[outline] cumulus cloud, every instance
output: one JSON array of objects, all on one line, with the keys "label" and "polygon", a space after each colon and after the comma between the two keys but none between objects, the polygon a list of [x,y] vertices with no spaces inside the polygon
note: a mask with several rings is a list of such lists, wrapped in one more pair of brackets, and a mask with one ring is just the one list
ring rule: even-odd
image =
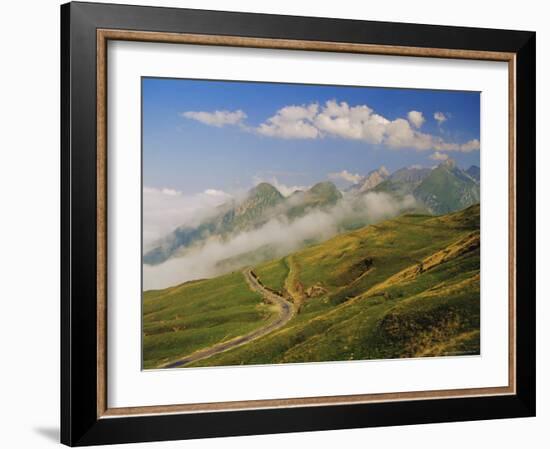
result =
[{"label": "cumulus cloud", "polygon": [[[415,149],[421,151],[472,151],[479,148],[479,141],[474,139],[466,143],[447,142],[441,137],[419,131],[426,119],[421,111],[410,110],[405,118],[400,117],[389,119],[377,113],[366,104],[351,106],[347,103],[330,100],[323,104],[314,103],[299,105],[289,105],[280,109],[258,126],[250,126],[245,124],[246,115],[242,110],[232,111],[196,112],[192,111],[181,113],[184,117],[196,120],[212,126],[237,125],[243,130],[265,136],[286,139],[317,139],[332,137],[355,140],[382,145],[394,149]],[[441,112],[435,112],[434,117],[440,125],[448,118]]]},{"label": "cumulus cloud", "polygon": [[239,267],[234,265],[229,269],[219,263],[262,248],[270,247],[272,258],[285,256],[303,246],[304,241],[314,239],[320,241],[327,240],[341,231],[341,224],[347,219],[361,219],[365,223],[372,223],[389,218],[417,205],[411,194],[399,200],[388,194],[371,192],[358,199],[359,203],[344,199],[328,210],[315,210],[304,216],[291,221],[284,217],[272,219],[260,228],[235,235],[228,239],[211,238],[202,246],[192,248],[179,257],[174,257],[161,264],[152,266],[143,265],[143,281],[145,290],[163,288],[191,280],[216,276]]},{"label": "cumulus cloud", "polygon": [[286,138],[309,139],[318,137],[319,133],[318,129],[311,123],[317,113],[318,109],[318,104],[311,104],[308,106],[287,106],[281,109],[273,116],[263,123],[257,128],[257,132],[263,135],[274,137]]},{"label": "cumulus cloud", "polygon": [[219,190],[209,189],[202,193],[186,195],[176,189],[143,187],[143,246],[145,251],[153,246],[160,239],[180,225],[187,225],[194,226],[204,219],[214,214],[216,207],[230,200],[232,196]]},{"label": "cumulus cloud", "polygon": [[351,173],[346,170],[341,170],[343,171],[329,173],[328,176],[331,179],[341,179],[348,182],[355,184],[359,182],[362,178],[363,177],[359,174],[355,174]]},{"label": "cumulus cloud", "polygon": [[446,115],[442,112],[438,112],[440,111],[434,113],[434,118],[438,123],[440,125],[447,120],[447,119]]},{"label": "cumulus cloud", "polygon": [[430,159],[438,161],[444,161],[448,159],[450,157],[446,154],[442,153],[438,151],[435,151],[430,157]]},{"label": "cumulus cloud", "polygon": [[221,110],[217,110],[213,112],[197,111],[190,111],[182,112],[180,115],[185,118],[195,120],[207,125],[218,127],[222,127],[226,125],[240,125],[247,118],[247,114],[240,110],[233,111]]},{"label": "cumulus cloud", "polygon": [[434,136],[414,130],[413,129],[408,121],[402,118],[398,118],[390,122],[387,127],[385,143],[392,148],[412,148],[418,150],[428,150],[434,147],[437,140]]},{"label": "cumulus cloud", "polygon": [[460,151],[467,152],[468,152],[481,149],[480,148],[480,141],[477,139],[473,139],[461,145],[460,146]]},{"label": "cumulus cloud", "polygon": [[359,105],[351,107],[345,102],[338,103],[333,100],[329,100],[313,120],[314,124],[323,135],[329,135],[348,139],[361,140],[371,143],[382,143],[384,136],[384,131],[389,122],[387,119],[375,113],[371,108],[366,105]]},{"label": "cumulus cloud", "polygon": [[422,112],[421,112],[413,110],[408,113],[407,117],[410,123],[416,127],[416,128],[420,128],[423,124],[425,121],[425,119]]},{"label": "cumulus cloud", "polygon": [[351,106],[347,103],[330,100],[321,106],[316,103],[305,105],[286,106],[255,129],[258,133],[272,137],[287,138],[314,139],[323,138],[327,136],[363,141],[373,144],[381,144],[394,149],[408,148],[423,151],[427,150],[450,151],[471,151],[479,148],[479,143],[473,140],[465,144],[444,141],[441,137],[418,131],[425,121],[424,115],[419,111],[413,110],[408,113],[406,118],[397,118],[390,120],[377,113],[367,105]]}]

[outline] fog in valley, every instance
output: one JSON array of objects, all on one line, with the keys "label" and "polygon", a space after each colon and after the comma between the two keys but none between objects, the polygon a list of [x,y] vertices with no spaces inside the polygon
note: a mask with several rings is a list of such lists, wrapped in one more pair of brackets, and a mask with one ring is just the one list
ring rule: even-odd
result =
[{"label": "fog in valley", "polygon": [[[187,281],[217,276],[240,268],[249,264],[284,256],[308,244],[312,244],[327,240],[344,231],[350,223],[364,225],[392,217],[415,207],[416,203],[412,194],[399,199],[386,193],[370,192],[359,197],[347,194],[334,205],[326,208],[309,210],[302,216],[291,220],[283,214],[276,214],[275,217],[255,229],[223,237],[214,236],[183,250],[168,260],[158,265],[143,265],[143,290],[159,289],[179,284]],[[145,251],[178,226],[196,226],[202,220],[215,215],[217,211],[216,207],[234,197],[223,192],[211,190],[197,195],[187,196],[170,190],[162,191],[152,189],[144,193],[143,242]]]}]

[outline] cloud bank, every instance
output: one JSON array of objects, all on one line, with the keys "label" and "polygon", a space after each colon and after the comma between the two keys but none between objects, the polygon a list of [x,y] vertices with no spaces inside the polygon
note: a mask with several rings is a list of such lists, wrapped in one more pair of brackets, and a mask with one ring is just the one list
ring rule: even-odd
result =
[{"label": "cloud bank", "polygon": [[209,189],[200,194],[186,195],[175,189],[144,187],[143,192],[143,243],[144,251],[148,250],[160,239],[180,225],[194,226],[204,219],[215,213],[215,207],[220,205],[230,200],[232,196],[220,190]]},{"label": "cloud bank", "polygon": [[[197,112],[193,111],[180,113],[183,117],[199,121],[205,124],[220,127],[226,125],[237,125],[246,131],[265,136],[283,139],[319,139],[327,137],[334,137],[381,145],[394,149],[415,149],[421,151],[452,151],[467,152],[478,150],[480,146],[479,140],[473,139],[465,143],[447,142],[442,137],[420,131],[425,121],[424,113],[414,110],[409,111],[405,119],[400,117],[391,120],[377,113],[367,105],[351,106],[347,103],[330,100],[323,105],[317,103],[285,106],[256,127],[245,125],[246,114],[242,110],[232,111]],[[440,125],[448,118],[441,112],[436,112],[433,117]]]},{"label": "cloud bank", "polygon": [[396,199],[387,193],[371,193],[365,195],[357,202],[347,199],[341,201],[330,209],[326,210],[315,209],[305,216],[292,221],[282,217],[274,218],[258,229],[237,234],[225,240],[213,236],[199,247],[192,248],[179,257],[174,257],[159,265],[143,265],[143,286],[145,290],[166,288],[187,281],[216,276],[238,268],[237,264],[229,268],[225,265],[220,266],[219,262],[268,247],[273,258],[285,256],[303,246],[304,241],[314,239],[320,241],[326,240],[341,232],[343,221],[362,219],[365,224],[379,221],[394,216],[407,209],[415,206],[415,199],[410,195],[401,200]]}]

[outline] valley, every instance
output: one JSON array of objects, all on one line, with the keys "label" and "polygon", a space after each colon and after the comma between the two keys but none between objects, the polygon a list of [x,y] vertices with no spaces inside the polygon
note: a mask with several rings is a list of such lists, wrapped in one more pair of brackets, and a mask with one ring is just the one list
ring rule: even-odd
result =
[{"label": "valley", "polygon": [[325,241],[311,244],[288,255],[209,279],[191,281],[175,287],[144,292],[143,305],[143,328],[144,368],[216,366],[356,360],[479,354],[480,284],[479,247],[479,203],[442,216],[412,212],[339,234]]}]

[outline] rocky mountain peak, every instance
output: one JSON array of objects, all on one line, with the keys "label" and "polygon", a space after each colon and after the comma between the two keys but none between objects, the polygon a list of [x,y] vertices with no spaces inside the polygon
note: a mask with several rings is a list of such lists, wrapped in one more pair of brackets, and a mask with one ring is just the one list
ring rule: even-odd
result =
[{"label": "rocky mountain peak", "polygon": [[368,173],[367,176],[362,179],[352,190],[356,190],[360,192],[365,192],[372,189],[382,182],[390,176],[389,172],[385,166],[378,167],[379,168]]},{"label": "rocky mountain peak", "polygon": [[261,182],[251,189],[248,194],[248,198],[259,197],[264,197],[268,196],[279,197],[283,198],[282,194],[272,185],[266,182]]},{"label": "rocky mountain peak", "polygon": [[453,159],[449,157],[448,159],[440,163],[439,166],[451,169],[456,167],[456,161]]}]

